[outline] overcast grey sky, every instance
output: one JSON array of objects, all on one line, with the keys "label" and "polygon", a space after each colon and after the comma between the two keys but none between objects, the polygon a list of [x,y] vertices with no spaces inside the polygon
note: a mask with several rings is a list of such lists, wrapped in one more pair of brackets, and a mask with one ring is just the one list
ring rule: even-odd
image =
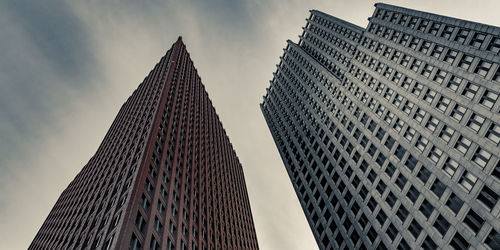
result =
[{"label": "overcast grey sky", "polygon": [[[122,104],[176,39],[181,34],[244,168],[260,249],[318,249],[258,105],[260,103],[288,39],[296,41],[310,9],[317,9],[364,27],[372,13],[374,1],[360,0],[298,1],[259,0],[251,1],[221,0],[212,1],[108,0],[66,1],[60,0],[0,0],[0,249],[26,249],[48,214],[59,195],[95,152]],[[392,4],[500,26],[500,2],[495,0],[446,0],[442,1],[430,0],[410,1],[387,1]]]}]

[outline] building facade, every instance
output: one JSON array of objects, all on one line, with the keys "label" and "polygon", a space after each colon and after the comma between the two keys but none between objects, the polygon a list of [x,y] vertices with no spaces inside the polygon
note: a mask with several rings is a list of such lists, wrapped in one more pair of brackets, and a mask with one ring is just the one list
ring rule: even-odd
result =
[{"label": "building facade", "polygon": [[257,241],[242,168],[182,40],[180,36],[177,41],[123,105],[96,153],[64,191],[59,198],[28,249],[186,249],[194,250],[217,249],[258,249]]},{"label": "building facade", "polygon": [[376,8],[365,29],[313,9],[298,43],[289,41],[262,103],[261,108],[303,209],[320,249],[439,249],[500,249],[500,226],[498,201],[500,193],[500,100],[500,28],[491,26],[384,4],[375,4]]}]

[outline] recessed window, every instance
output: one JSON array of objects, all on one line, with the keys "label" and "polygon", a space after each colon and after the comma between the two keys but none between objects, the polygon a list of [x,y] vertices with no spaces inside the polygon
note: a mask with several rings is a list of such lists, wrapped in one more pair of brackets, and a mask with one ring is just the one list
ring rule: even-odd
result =
[{"label": "recessed window", "polygon": [[434,99],[436,95],[436,91],[432,90],[433,89],[428,89],[425,94],[424,96],[424,100],[430,104]]},{"label": "recessed window", "polygon": [[458,250],[469,249],[470,245],[457,231],[449,244],[456,250]]},{"label": "recessed window", "polygon": [[428,26],[429,22],[428,20],[422,20],[419,25],[418,28],[418,30],[423,32],[425,31],[427,26]]},{"label": "recessed window", "polygon": [[412,64],[410,68],[412,71],[417,72],[420,67],[422,63],[423,62],[417,59],[415,59]]},{"label": "recessed window", "polygon": [[484,123],[485,122],[485,118],[481,116],[474,113],[470,118],[467,124],[467,126],[476,132],[480,132],[479,131]]},{"label": "recessed window", "polygon": [[461,59],[458,65],[457,66],[465,70],[468,70],[470,67],[474,58],[472,56],[465,54],[464,54]]},{"label": "recessed window", "polygon": [[438,125],[440,121],[436,118],[434,117],[430,117],[426,125],[426,128],[430,130],[432,132],[434,132]]},{"label": "recessed window", "polygon": [[492,229],[490,233],[486,239],[485,242],[486,245],[490,247],[490,248],[494,250],[495,249],[500,249],[500,234],[494,229]]},{"label": "recessed window", "polygon": [[459,122],[461,121],[464,115],[467,110],[466,108],[458,104],[456,104],[451,114],[451,116]]},{"label": "recessed window", "polygon": [[408,227],[409,232],[413,235],[415,239],[417,239],[421,232],[423,228],[422,227],[415,219],[410,223],[409,229]]},{"label": "recessed window", "polygon": [[439,58],[443,52],[444,51],[444,47],[439,45],[436,45],[433,50],[431,54],[432,57]]},{"label": "recessed window", "polygon": [[415,118],[413,119],[420,123],[424,120],[423,119],[427,112],[420,108],[419,107],[413,118]]},{"label": "recessed window", "polygon": [[446,235],[446,233],[450,227],[450,223],[440,214],[437,218],[433,225],[442,236]]},{"label": "recessed window", "polygon": [[472,39],[469,44],[470,45],[474,47],[479,49],[483,43],[486,37],[486,35],[482,33],[475,33]]},{"label": "recessed window", "polygon": [[474,71],[474,73],[478,74],[484,77],[487,75],[490,70],[493,64],[487,61],[481,60],[480,61],[476,67]]},{"label": "recessed window", "polygon": [[422,75],[427,78],[431,75],[432,71],[434,68],[435,67],[429,64],[426,64],[423,69],[421,73],[421,75]]},{"label": "recessed window", "polygon": [[477,199],[482,202],[485,206],[489,208],[489,210],[492,210],[495,206],[499,198],[499,195],[492,190],[487,186],[485,185],[478,196]]},{"label": "recessed window", "polygon": [[448,88],[453,91],[456,92],[460,86],[460,85],[463,81],[463,79],[459,77],[456,76],[452,76],[449,81],[447,85],[447,89]]},{"label": "recessed window", "polygon": [[486,90],[483,95],[480,101],[480,103],[490,109],[494,106],[498,98],[499,94],[490,90]]},{"label": "recessed window", "polygon": [[391,223],[388,228],[387,227],[386,233],[389,237],[391,241],[393,241],[397,235],[399,231],[395,226]]},{"label": "recessed window", "polygon": [[460,152],[465,155],[467,152],[472,143],[469,139],[463,136],[460,136],[460,137],[457,141],[455,145],[455,149],[456,149]]},{"label": "recessed window", "polygon": [[431,175],[431,173],[428,169],[423,166],[422,166],[417,175],[418,178],[425,184],[427,182]]},{"label": "recessed window", "polygon": [[456,36],[455,37],[454,41],[455,41],[462,44],[466,41],[467,37],[469,34],[470,33],[469,30],[464,29],[460,29]]},{"label": "recessed window", "polygon": [[421,152],[423,152],[429,141],[429,140],[422,136],[419,136],[418,141],[417,139],[416,145],[415,145],[417,149]]},{"label": "recessed window", "polygon": [[425,54],[429,51],[431,44],[430,42],[426,41],[424,41],[421,46],[419,50],[420,52]]},{"label": "recessed window", "polygon": [[448,125],[444,125],[439,135],[440,138],[444,140],[444,141],[448,143],[451,139],[451,138],[454,134],[455,130],[454,130],[450,127]]},{"label": "recessed window", "polygon": [[500,67],[499,67],[492,80],[499,82],[500,82]]},{"label": "recessed window", "polygon": [[490,43],[487,48],[487,50],[496,54],[500,54],[500,37],[493,37]]},{"label": "recessed window", "polygon": [[448,39],[450,38],[454,30],[454,27],[449,25],[446,25],[441,34],[441,37]]},{"label": "recessed window", "polygon": [[443,153],[443,151],[435,146],[434,146],[430,152],[429,153],[428,157],[434,164],[438,163]]},{"label": "recessed window", "polygon": [[396,214],[400,220],[404,223],[404,222],[408,216],[409,215],[409,211],[401,204],[399,207],[399,208]]},{"label": "recessed window", "polygon": [[395,204],[398,199],[397,198],[390,190],[389,193],[386,199],[386,201],[389,205],[392,208]]},{"label": "recessed window", "polygon": [[415,50],[417,47],[420,41],[420,38],[414,37],[411,41],[409,45],[410,48]]},{"label": "recessed window", "polygon": [[421,205],[419,209],[419,210],[428,220],[432,213],[434,209],[434,208],[430,202],[426,199],[425,198]]},{"label": "recessed window", "polygon": [[400,132],[405,124],[404,121],[398,118],[398,119],[394,125],[395,126],[393,126],[396,131]]},{"label": "recessed window", "polygon": [[436,105],[436,106],[440,111],[445,112],[451,102],[451,100],[449,98],[442,96],[441,97]]},{"label": "recessed window", "polygon": [[447,72],[442,70],[438,70],[435,75],[433,80],[440,84],[442,84],[444,81],[447,75]]},{"label": "recessed window", "polygon": [[452,211],[456,214],[458,214],[458,213],[462,207],[464,203],[460,198],[453,193],[452,193],[449,198],[446,204],[450,209]]},{"label": "recessed window", "polygon": [[402,190],[403,190],[405,185],[406,185],[407,179],[404,175],[400,173],[396,180],[396,185]]},{"label": "recessed window", "polygon": [[446,188],[445,184],[438,179],[436,178],[432,186],[431,187],[431,191],[439,198],[441,197],[444,192]]},{"label": "recessed window", "polygon": [[482,168],[484,168],[488,163],[491,157],[491,153],[481,148],[478,148],[472,159],[473,163],[474,162]]},{"label": "recessed window", "polygon": [[406,152],[406,150],[403,146],[399,145],[398,146],[396,149],[395,153],[396,157],[398,157],[399,160],[402,160],[403,157]]},{"label": "recessed window", "polygon": [[405,104],[402,108],[402,111],[409,115],[411,112],[414,106],[414,103],[410,102],[412,101],[407,100]]},{"label": "recessed window", "polygon": [[458,51],[450,49],[449,49],[445,56],[443,60],[448,63],[453,64],[453,63],[457,57],[458,53]]},{"label": "recessed window", "polygon": [[442,170],[451,178],[452,178],[457,169],[458,169],[459,165],[456,161],[450,158],[449,157],[443,166]]},{"label": "recessed window", "polygon": [[413,186],[411,186],[407,193],[407,195],[406,195],[412,203],[415,203],[418,198],[420,194],[417,189]]},{"label": "recessed window", "polygon": [[404,55],[402,58],[401,62],[400,60],[400,65],[403,65],[401,66],[406,67],[408,65],[411,58],[409,55]]},{"label": "recessed window", "polygon": [[497,145],[500,143],[500,125],[492,123],[490,127],[487,133],[486,132],[486,137],[491,140],[491,141]]},{"label": "recessed window", "polygon": [[477,181],[477,177],[473,174],[468,171],[464,171],[464,172],[459,182],[462,187],[469,193],[473,188],[475,184]]},{"label": "recessed window", "polygon": [[476,234],[479,232],[485,222],[483,218],[474,211],[471,208],[468,213],[464,219],[463,222]]},{"label": "recessed window", "polygon": [[408,127],[405,132],[404,137],[409,141],[411,141],[415,135],[416,132],[415,129],[414,129],[410,127]]}]

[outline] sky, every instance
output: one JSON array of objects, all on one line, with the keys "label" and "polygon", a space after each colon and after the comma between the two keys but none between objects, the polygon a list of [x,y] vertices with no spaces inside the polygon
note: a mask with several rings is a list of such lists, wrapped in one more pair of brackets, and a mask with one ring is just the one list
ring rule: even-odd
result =
[{"label": "sky", "polygon": [[[367,26],[367,18],[372,15],[375,1],[365,0],[287,0],[258,0],[250,1],[228,0],[143,0],[74,1],[56,0],[0,0],[0,144],[0,240],[2,249],[27,249],[60,194],[95,152],[123,103],[175,41],[181,35],[243,166],[260,249],[318,249],[275,145],[259,108],[260,103],[288,39],[296,42],[310,10],[317,9],[363,27]],[[500,26],[500,0],[441,0],[399,1],[391,0],[386,3],[493,25]]]}]

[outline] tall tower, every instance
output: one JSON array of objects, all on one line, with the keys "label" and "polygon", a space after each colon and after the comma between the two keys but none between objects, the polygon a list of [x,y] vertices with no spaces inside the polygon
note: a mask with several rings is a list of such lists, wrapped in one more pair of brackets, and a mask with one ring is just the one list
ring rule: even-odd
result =
[{"label": "tall tower", "polygon": [[500,91],[500,28],[384,4],[375,4],[376,9],[365,29],[318,11],[312,10],[298,44],[289,41],[277,70],[261,106],[262,110],[319,247],[323,249],[420,249],[455,248],[500,249],[500,207],[498,203],[500,192],[500,103],[498,99]]},{"label": "tall tower", "polygon": [[59,198],[28,249],[188,249],[192,250],[219,249],[258,249],[257,241],[242,168],[197,72],[180,37],[123,105],[96,153],[64,191]]}]

